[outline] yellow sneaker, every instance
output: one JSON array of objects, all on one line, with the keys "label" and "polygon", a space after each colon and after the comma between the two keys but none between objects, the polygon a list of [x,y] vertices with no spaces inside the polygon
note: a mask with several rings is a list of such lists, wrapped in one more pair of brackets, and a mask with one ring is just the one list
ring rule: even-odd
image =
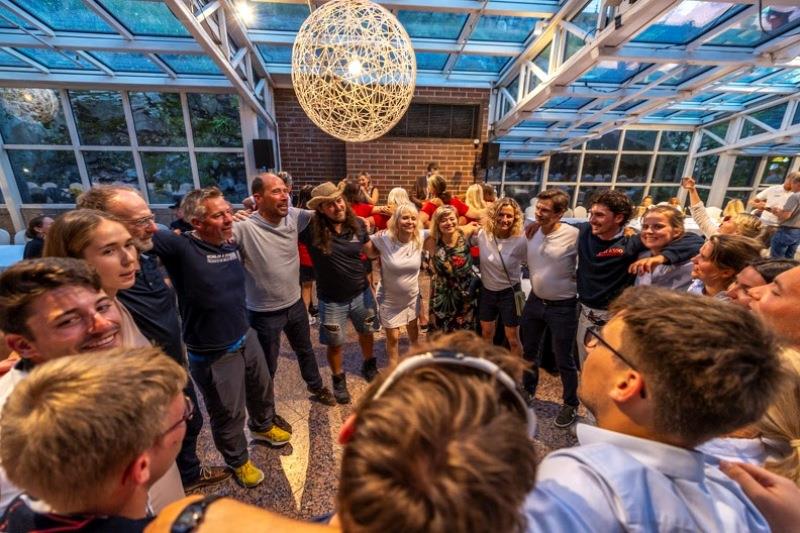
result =
[{"label": "yellow sneaker", "polygon": [[265,478],[263,471],[256,467],[252,461],[248,459],[246,463],[239,467],[234,469],[235,477],[239,484],[246,488],[252,488],[257,486],[262,483]]},{"label": "yellow sneaker", "polygon": [[251,430],[251,433],[256,440],[264,441],[276,447],[284,446],[291,440],[291,434],[284,430],[273,424],[271,428],[266,431],[260,432]]}]

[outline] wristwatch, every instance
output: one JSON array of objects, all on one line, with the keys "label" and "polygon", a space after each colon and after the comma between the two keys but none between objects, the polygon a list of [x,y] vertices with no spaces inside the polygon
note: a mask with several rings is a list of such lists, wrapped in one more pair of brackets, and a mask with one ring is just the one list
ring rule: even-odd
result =
[{"label": "wristwatch", "polygon": [[178,516],[171,526],[170,533],[192,533],[202,523],[206,510],[213,502],[222,497],[219,495],[210,495],[189,504]]}]

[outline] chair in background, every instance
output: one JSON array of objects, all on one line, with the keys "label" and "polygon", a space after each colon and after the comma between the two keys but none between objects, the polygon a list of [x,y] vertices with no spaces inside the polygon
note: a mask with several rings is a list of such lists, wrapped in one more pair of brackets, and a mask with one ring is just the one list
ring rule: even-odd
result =
[{"label": "chair in background", "polygon": [[30,239],[27,238],[25,229],[21,230],[20,230],[15,234],[14,239],[14,244],[17,245],[23,245],[27,243]]},{"label": "chair in background", "polygon": [[589,216],[585,207],[579,205],[579,206],[575,207],[574,211],[574,218],[586,218]]},{"label": "chair in background", "polygon": [[7,245],[11,244],[11,237],[8,231],[4,230],[5,229],[0,229],[0,245]]}]

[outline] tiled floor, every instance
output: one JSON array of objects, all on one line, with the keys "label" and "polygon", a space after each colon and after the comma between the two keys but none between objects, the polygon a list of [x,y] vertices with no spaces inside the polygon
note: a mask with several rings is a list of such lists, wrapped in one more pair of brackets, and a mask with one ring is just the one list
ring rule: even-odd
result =
[{"label": "tiled floor", "polygon": [[[341,451],[337,438],[339,427],[352,410],[352,405],[329,407],[310,401],[295,358],[287,342],[283,339],[280,361],[275,381],[277,412],[293,425],[293,437],[291,443],[281,449],[255,443],[251,447],[251,458],[266,473],[266,481],[258,487],[250,490],[241,488],[232,479],[207,491],[219,493],[296,518],[309,518],[333,512]],[[539,420],[539,434],[535,445],[541,456],[553,449],[572,445],[576,442],[570,431],[556,428],[551,424],[560,406],[560,380],[542,372],[535,410]],[[367,384],[360,375],[361,358],[355,335],[351,330],[350,341],[345,348],[345,365],[349,389],[355,402],[363,393]],[[221,459],[212,442],[206,419],[198,445],[198,452],[202,460],[209,464],[222,464]],[[330,376],[324,348],[314,339],[318,362],[326,383],[330,388]],[[386,366],[386,358],[383,338],[379,335],[375,347],[380,369]],[[248,349],[260,350],[254,334],[248,340]],[[401,343],[401,353],[407,345],[405,338]],[[315,331],[312,326],[312,337],[316,337]]]}]

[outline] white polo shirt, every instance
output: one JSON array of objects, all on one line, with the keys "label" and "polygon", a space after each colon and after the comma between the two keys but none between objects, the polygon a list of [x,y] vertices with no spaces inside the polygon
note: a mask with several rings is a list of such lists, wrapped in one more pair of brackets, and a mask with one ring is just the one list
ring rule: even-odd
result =
[{"label": "white polo shirt", "polygon": [[[759,192],[756,196],[759,200],[766,200],[766,206],[769,207],[783,208],[785,203],[792,193],[791,191],[786,191],[782,185],[775,185]],[[761,219],[764,224],[775,226],[781,224],[776,216],[766,210],[764,210],[761,215]]]}]

